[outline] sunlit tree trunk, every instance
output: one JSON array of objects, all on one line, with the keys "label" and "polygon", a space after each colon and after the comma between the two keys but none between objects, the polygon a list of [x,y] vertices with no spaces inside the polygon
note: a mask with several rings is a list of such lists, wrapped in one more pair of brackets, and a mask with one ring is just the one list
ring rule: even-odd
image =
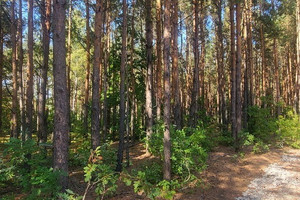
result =
[{"label": "sunlit tree trunk", "polygon": [[204,86],[205,79],[204,75],[205,69],[205,62],[206,50],[205,45],[206,47],[205,27],[205,22],[206,12],[205,3],[206,2],[202,1],[200,3],[200,30],[201,42],[201,46],[200,65],[200,89],[201,105],[200,109],[204,109],[205,93],[205,84]]},{"label": "sunlit tree trunk", "polygon": [[120,122],[119,131],[119,145],[117,157],[117,166],[116,171],[121,172],[122,170],[123,154],[124,144],[125,124],[125,94],[125,85],[126,65],[126,61],[127,41],[127,5],[126,0],[123,0],[123,12],[122,33],[122,53],[121,57],[120,76],[121,81],[120,84],[120,119],[119,124]]},{"label": "sunlit tree trunk", "polygon": [[[146,50],[147,64],[146,85],[146,103],[145,107],[146,115],[146,133],[147,139],[148,141],[152,134],[153,119],[152,106],[152,102],[153,82],[153,73],[152,75],[153,69],[152,55],[153,43],[152,22],[152,17],[151,10],[152,6],[151,1],[146,1],[145,7],[146,15]],[[148,145],[146,148],[148,154]]]},{"label": "sunlit tree trunk", "polygon": [[163,43],[164,47],[163,55],[164,59],[164,116],[164,128],[165,126],[164,135],[164,163],[163,176],[165,180],[171,180],[171,148],[170,127],[170,114],[171,116],[170,102],[171,98],[170,93],[170,46],[171,38],[170,27],[171,23],[170,16],[170,9],[171,5],[169,0],[165,0],[164,3],[164,39]]},{"label": "sunlit tree trunk", "polygon": [[[59,170],[67,174],[68,174],[68,157],[69,135],[69,120],[68,109],[69,105],[68,98],[67,79],[66,72],[66,33],[65,29],[66,13],[66,0],[61,0],[59,1],[54,1],[53,4],[53,63],[54,88],[54,104],[55,108],[54,123],[54,134],[53,143],[54,147],[53,154],[53,164],[55,170]],[[62,188],[63,193],[68,186],[68,176],[59,176],[59,183]]]},{"label": "sunlit tree trunk", "polygon": [[300,0],[297,0],[296,13],[296,17],[297,41],[297,48],[296,46],[297,52],[297,63],[296,84],[295,88],[296,98],[296,110],[299,115],[300,111]]}]

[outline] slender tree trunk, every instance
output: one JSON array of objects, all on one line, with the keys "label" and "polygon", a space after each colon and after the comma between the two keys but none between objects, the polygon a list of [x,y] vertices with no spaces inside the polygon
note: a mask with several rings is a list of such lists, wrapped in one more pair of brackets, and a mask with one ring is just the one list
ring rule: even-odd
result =
[{"label": "slender tree trunk", "polygon": [[224,72],[225,74],[224,67],[224,52],[223,37],[223,33],[222,12],[222,1],[217,0],[219,1],[215,1],[215,5],[217,10],[216,29],[217,37],[217,42],[216,46],[217,58],[218,78],[218,106],[219,114],[218,112],[219,118],[219,123],[224,124],[226,120],[225,93],[224,95],[225,89],[224,90],[225,84],[225,77]]},{"label": "slender tree trunk", "polygon": [[279,105],[278,105],[280,101],[280,84],[279,71],[278,56],[277,45],[277,41],[276,37],[273,41],[273,49],[274,59],[275,75],[275,80],[276,94],[275,92],[276,96],[276,104],[277,102],[276,109],[276,114],[278,117],[281,113],[281,109]]},{"label": "slender tree trunk", "polygon": [[236,131],[235,135],[236,134],[235,138],[236,150],[238,150],[238,143],[239,139],[238,135],[240,132],[242,128],[242,110],[241,87],[241,65],[242,61],[241,54],[241,44],[242,40],[241,35],[241,3],[237,3],[236,6],[236,25],[237,45],[237,55],[236,74]]},{"label": "slender tree trunk", "polygon": [[87,61],[86,66],[85,83],[85,87],[84,106],[84,126],[85,132],[88,132],[88,115],[89,97],[89,93],[90,87],[89,89],[90,79],[90,51],[91,47],[90,42],[90,22],[89,4],[89,0],[85,0],[86,12],[86,57]]},{"label": "slender tree trunk", "polygon": [[[70,116],[70,121],[71,119],[71,104],[72,106],[71,97],[71,77],[70,79],[71,71],[72,49],[71,39],[72,29],[72,0],[68,0],[68,27],[67,44],[67,70],[66,68],[67,74],[67,80],[68,96],[68,100],[69,104],[68,109],[68,113]],[[69,123],[70,128],[71,130],[71,120]]]},{"label": "slender tree trunk", "polygon": [[32,126],[33,108],[33,0],[28,0],[28,60],[27,79],[27,85],[26,90],[27,88],[26,95],[26,131],[25,129],[27,139],[31,139],[32,137],[32,132],[33,124]]},{"label": "slender tree trunk", "polygon": [[[265,46],[264,29],[262,22],[260,25],[260,34],[261,50],[262,68],[262,96],[266,96],[267,94],[268,76],[266,63],[265,52]],[[260,16],[262,16],[263,10],[263,4],[264,0],[260,0]],[[267,105],[262,102],[262,106],[264,107]]]},{"label": "slender tree trunk", "polygon": [[[66,73],[66,40],[65,36],[66,32],[65,30],[66,10],[66,0],[62,0],[58,1],[54,1],[53,4],[53,62],[54,88],[55,113],[54,118],[54,137],[53,142],[54,146],[53,157],[53,164],[55,170],[59,170],[67,174],[68,174],[68,157],[69,135],[69,121],[68,108],[69,104],[68,99],[67,78]],[[64,192],[68,186],[68,176],[59,176],[59,182]]]},{"label": "slender tree trunk", "polygon": [[200,28],[201,42],[201,46],[200,65],[200,89],[201,105],[200,109],[204,109],[205,93],[204,83],[205,79],[204,74],[205,66],[205,62],[206,50],[205,45],[206,47],[205,34],[205,20],[206,12],[205,3],[206,2],[202,1],[200,3]]},{"label": "slender tree trunk", "polygon": [[12,107],[11,126],[11,137],[17,138],[18,137],[17,122],[17,94],[18,88],[17,79],[17,75],[18,69],[17,71],[16,54],[16,30],[15,11],[15,0],[12,0],[11,7],[11,32],[12,52],[12,73],[13,75],[12,80],[13,84],[12,103]]},{"label": "slender tree trunk", "polygon": [[157,65],[156,78],[157,88],[156,107],[157,111],[156,109],[157,120],[160,120],[161,116],[162,88],[162,45],[162,32],[161,17],[162,19],[161,12],[161,0],[156,0],[156,30],[157,42],[156,46],[157,54]]},{"label": "slender tree trunk", "polygon": [[126,55],[127,47],[127,5],[126,0],[123,0],[123,12],[122,33],[122,53],[121,57],[120,76],[121,81],[120,84],[120,113],[119,140],[119,145],[117,157],[117,164],[116,171],[121,172],[122,170],[123,153],[124,145],[125,124],[125,86],[126,66],[126,61],[127,53]]},{"label": "slender tree trunk", "polygon": [[297,66],[296,81],[297,81],[295,86],[296,100],[296,110],[299,115],[300,111],[300,0],[297,0],[296,12],[297,36],[297,48],[296,46],[297,52]]},{"label": "slender tree trunk", "polygon": [[[0,12],[0,135],[1,137],[3,132],[2,123],[2,113],[3,108],[2,106],[3,102],[2,101],[3,95],[2,91],[3,85],[2,86],[3,74],[3,65],[4,67],[3,58],[3,26],[2,22],[3,20],[3,13],[1,9]],[[0,7],[2,7],[2,2],[0,2]]]},{"label": "slender tree trunk", "polygon": [[131,113],[130,118],[131,116],[130,123],[130,133],[132,140],[132,144],[134,141],[134,134],[136,117],[135,116],[135,110],[136,104],[135,91],[134,64],[134,56],[135,52],[134,45],[135,25],[134,21],[135,19],[135,0],[133,0],[132,3],[132,9],[131,34],[131,44],[130,51],[131,49],[130,57],[131,55],[130,62],[131,62],[130,64],[131,70],[130,68],[131,78],[131,106]]},{"label": "slender tree trunk", "polygon": [[171,40],[170,27],[171,23],[170,16],[170,0],[165,0],[164,9],[164,49],[163,53],[164,57],[164,128],[165,126],[164,135],[164,163],[163,176],[165,180],[171,180],[171,148],[170,127],[170,114],[171,116],[170,110],[171,112],[170,103],[170,50],[170,44]]},{"label": "slender tree trunk", "polygon": [[46,99],[47,77],[49,62],[49,55],[50,33],[50,28],[51,6],[51,0],[42,0],[41,3],[41,11],[42,29],[43,39],[42,37],[43,43],[42,41],[43,49],[43,61],[41,71],[41,83],[39,97],[38,117],[39,121],[38,127],[39,133],[38,133],[41,144],[47,142],[47,128],[46,121],[47,121],[45,113],[46,111]]},{"label": "slender tree trunk", "polygon": [[100,144],[100,100],[99,95],[100,89],[99,91],[100,85],[100,74],[101,58],[100,60],[101,54],[101,50],[102,20],[102,7],[103,3],[102,0],[97,0],[96,3],[95,27],[95,31],[94,52],[94,58],[93,73],[93,77],[92,98],[92,135],[92,148],[95,150]]},{"label": "slender tree trunk", "polygon": [[25,134],[24,132],[25,124],[25,116],[24,97],[23,78],[23,36],[22,31],[23,33],[22,12],[22,0],[19,0],[19,8],[18,13],[19,11],[18,28],[18,41],[17,48],[18,56],[17,54],[18,64],[18,74],[19,72],[18,79],[19,91],[18,91],[19,99],[20,115],[21,119],[20,127],[21,137],[24,142],[25,138]]},{"label": "slender tree trunk", "polygon": [[232,122],[231,126],[232,130],[232,135],[235,141],[237,141],[236,120],[237,122],[236,109],[236,102],[237,98],[236,94],[237,90],[236,85],[236,60],[235,41],[235,29],[234,10],[235,10],[234,5],[234,0],[231,0],[230,5],[230,28],[231,48],[231,118]]},{"label": "slender tree trunk", "polygon": [[199,2],[196,0],[194,0],[194,13],[195,17],[194,28],[194,56],[193,85],[191,97],[190,114],[190,125],[191,127],[195,127],[197,123],[198,107],[199,87],[199,28],[198,30],[199,24]]},{"label": "slender tree trunk", "polygon": [[174,120],[176,127],[176,129],[180,129],[182,128],[181,121],[181,108],[180,89],[180,81],[179,74],[178,59],[179,55],[178,50],[178,0],[174,0],[172,1],[173,7],[173,15],[172,20],[173,28],[172,41],[173,39],[172,48],[172,69],[173,75],[172,79],[173,83],[174,108],[173,110],[174,112]]},{"label": "slender tree trunk", "polygon": [[[145,107],[146,115],[146,133],[147,139],[148,141],[152,134],[153,119],[152,106],[152,102],[153,82],[153,73],[152,75],[153,69],[152,54],[153,46],[152,42],[153,38],[152,27],[152,17],[151,10],[152,6],[151,1],[146,1],[145,9],[146,13],[146,46],[147,64],[146,85],[146,103]],[[146,150],[148,154],[149,153],[148,148],[148,146],[146,146]]]}]

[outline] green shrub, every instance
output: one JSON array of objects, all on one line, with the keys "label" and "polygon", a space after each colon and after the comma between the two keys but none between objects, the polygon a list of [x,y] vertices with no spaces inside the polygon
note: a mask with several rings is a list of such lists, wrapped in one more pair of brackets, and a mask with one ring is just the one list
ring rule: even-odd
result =
[{"label": "green shrub", "polygon": [[85,180],[88,184],[86,191],[95,186],[95,192],[102,198],[106,195],[111,195],[116,191],[117,187],[116,181],[118,180],[119,174],[115,172],[116,160],[116,156],[115,158],[116,153],[114,149],[110,148],[108,144],[103,144],[105,145],[100,146],[94,151],[92,151],[89,160],[90,163],[84,168]]},{"label": "green shrub", "polygon": [[56,196],[60,190],[60,188],[57,182],[59,176],[65,175],[58,171],[54,171],[50,166],[51,164],[44,154],[38,146],[33,140],[28,140],[24,142],[17,139],[11,138],[9,142],[6,144],[6,148],[3,154],[4,158],[1,164],[0,177],[4,177],[2,181],[8,181],[12,182],[16,186],[21,186],[22,190],[27,193],[26,199],[56,199]]},{"label": "green shrub", "polygon": [[269,142],[270,138],[275,135],[276,131],[278,128],[278,126],[276,122],[277,119],[272,115],[271,108],[261,108],[257,106],[253,106],[248,108],[249,119],[248,122],[249,133],[250,133],[255,136],[254,137],[263,141],[264,142]]},{"label": "green shrub", "polygon": [[269,145],[264,143],[263,141],[259,140],[259,141],[255,143],[253,147],[253,151],[255,154],[264,153],[269,151]]},{"label": "green shrub", "polygon": [[285,141],[286,144],[290,145],[295,148],[300,148],[300,120],[299,116],[291,111],[290,110],[284,118],[284,116],[280,116],[278,121],[277,122],[278,127],[277,133],[281,138],[281,139]]}]

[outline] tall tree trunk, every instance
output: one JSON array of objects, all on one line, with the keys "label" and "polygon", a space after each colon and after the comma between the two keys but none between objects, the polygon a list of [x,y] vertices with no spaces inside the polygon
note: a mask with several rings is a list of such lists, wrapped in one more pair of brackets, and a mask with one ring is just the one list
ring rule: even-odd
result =
[{"label": "tall tree trunk", "polygon": [[[71,82],[71,77],[70,79],[71,74],[71,70],[72,48],[71,43],[72,25],[72,0],[69,0],[68,3],[68,23],[67,48],[67,70],[66,68],[67,74],[67,79],[68,97],[68,101],[69,103],[68,110],[69,108],[68,113],[70,116],[70,121],[71,119]],[[71,120],[69,123],[70,128],[71,130]]]},{"label": "tall tree trunk", "polygon": [[170,44],[171,40],[170,27],[171,23],[170,16],[170,0],[165,0],[164,11],[164,49],[163,53],[164,59],[164,128],[165,126],[164,135],[164,163],[163,176],[165,180],[171,180],[171,148],[170,127],[170,114],[171,116],[170,110],[171,112],[170,103],[170,50]]},{"label": "tall tree trunk", "polygon": [[[268,76],[266,63],[265,52],[265,45],[264,30],[263,23],[261,23],[260,26],[260,34],[261,50],[262,68],[262,96],[266,96],[267,94]],[[262,16],[263,10],[263,4],[264,0],[260,0],[260,16]],[[264,107],[267,105],[262,102],[262,106]]]},{"label": "tall tree trunk", "polygon": [[195,127],[197,123],[198,107],[199,87],[199,28],[198,30],[199,24],[199,2],[196,0],[194,0],[194,13],[195,17],[194,28],[194,56],[193,85],[191,97],[190,114],[190,125],[191,127]]},{"label": "tall tree trunk", "polygon": [[92,132],[91,136],[92,142],[92,148],[95,150],[100,144],[100,100],[99,95],[100,89],[99,91],[100,85],[100,74],[101,58],[100,60],[101,55],[100,55],[102,51],[101,50],[102,20],[102,9],[103,1],[101,0],[97,0],[96,3],[95,27],[95,31],[94,52],[94,60],[93,71],[92,104]]},{"label": "tall tree trunk", "polygon": [[116,171],[121,172],[122,170],[123,154],[124,144],[125,124],[125,86],[126,66],[126,62],[127,52],[126,54],[127,48],[127,5],[126,0],[123,0],[123,12],[122,33],[122,53],[121,57],[120,76],[121,81],[120,84],[120,113],[119,140],[119,145],[117,157],[117,164]]},{"label": "tall tree trunk", "polygon": [[[3,107],[2,108],[3,99],[2,101],[3,95],[2,91],[3,85],[2,86],[3,75],[3,65],[4,67],[3,58],[3,26],[2,22],[3,20],[3,13],[1,9],[0,12],[0,136],[2,136],[3,129],[2,126],[2,113]],[[0,7],[2,7],[2,2],[0,2]]]},{"label": "tall tree trunk", "polygon": [[18,113],[17,106],[17,94],[18,88],[17,79],[17,75],[18,69],[17,71],[16,54],[16,30],[15,11],[15,0],[12,0],[11,7],[11,32],[12,52],[12,77],[13,86],[12,101],[12,107],[11,126],[11,137],[17,138],[18,137],[17,122],[17,111]]},{"label": "tall tree trunk", "polygon": [[19,0],[19,8],[18,13],[19,11],[18,28],[18,41],[17,48],[18,56],[17,54],[18,60],[18,71],[19,75],[18,76],[19,94],[19,99],[20,115],[21,119],[20,127],[21,137],[24,142],[25,138],[25,134],[24,132],[25,124],[25,116],[24,97],[23,78],[23,36],[22,32],[23,32],[22,13],[22,0]]},{"label": "tall tree trunk", "polygon": [[237,49],[237,55],[236,74],[236,131],[235,142],[236,150],[238,150],[238,135],[240,132],[242,128],[242,108],[241,103],[242,105],[241,92],[241,65],[242,61],[241,54],[241,45],[242,41],[241,34],[241,3],[237,3],[236,6],[236,21]]},{"label": "tall tree trunk", "polygon": [[[153,74],[152,76],[153,69],[152,54],[153,46],[152,42],[153,38],[152,27],[152,17],[151,10],[152,6],[151,1],[146,1],[145,9],[146,13],[146,50],[147,64],[146,85],[146,103],[145,107],[146,115],[146,134],[147,140],[149,140],[152,134],[153,122],[152,105],[152,101],[153,83]],[[146,146],[146,150],[148,154],[149,153],[148,148],[148,146]]]},{"label": "tall tree trunk", "polygon": [[224,52],[223,37],[223,33],[222,12],[222,1],[218,1],[220,0],[214,2],[217,10],[216,24],[217,42],[216,46],[217,58],[218,78],[218,106],[219,114],[218,112],[219,118],[219,123],[224,124],[226,120],[225,94],[224,93],[225,91],[224,86],[225,88],[225,83],[224,78],[225,80],[224,69]]},{"label": "tall tree trunk", "polygon": [[281,109],[279,105],[280,99],[280,81],[279,72],[278,55],[277,44],[277,40],[278,39],[274,38],[273,43],[273,49],[274,59],[275,75],[275,80],[276,96],[276,100],[275,100],[277,105],[276,106],[276,114],[278,117],[281,113]]},{"label": "tall tree trunk", "polygon": [[103,76],[104,74],[103,83],[104,81],[103,90],[103,94],[104,98],[103,105],[103,137],[105,142],[108,133],[108,129],[109,123],[108,124],[109,114],[108,101],[107,97],[108,83],[108,70],[109,66],[110,48],[110,35],[111,31],[110,24],[110,13],[109,8],[110,6],[109,1],[106,1],[106,13],[105,11],[106,17],[106,22],[105,20],[106,26],[106,34],[107,36],[105,42],[106,49],[105,47],[104,64],[104,71]]},{"label": "tall tree trunk", "polygon": [[204,109],[205,93],[204,83],[205,81],[204,73],[205,67],[205,62],[206,50],[205,45],[206,47],[205,34],[205,22],[206,12],[205,3],[206,2],[202,1],[200,3],[200,30],[201,42],[201,46],[200,65],[200,89],[201,105],[200,109]]},{"label": "tall tree trunk", "polygon": [[178,61],[179,54],[178,51],[178,0],[174,0],[172,1],[173,7],[173,11],[172,22],[173,26],[172,37],[173,42],[172,45],[172,69],[173,75],[172,79],[173,83],[174,109],[173,108],[174,114],[174,120],[176,127],[176,129],[181,129],[182,125],[181,124],[181,108],[180,89],[180,83]]},{"label": "tall tree trunk", "polygon": [[295,86],[296,98],[296,103],[295,101],[296,106],[296,110],[299,115],[300,111],[300,0],[297,0],[296,12],[297,36],[297,48],[296,46],[297,52],[297,66],[296,81],[297,81]]},{"label": "tall tree trunk", "polygon": [[236,60],[235,41],[235,31],[234,8],[234,0],[231,0],[230,5],[230,30],[231,50],[231,118],[232,122],[231,126],[232,130],[232,135],[235,141],[237,141],[236,123],[237,119],[236,112],[236,102],[237,98],[236,94],[237,90],[236,85]]},{"label": "tall tree trunk", "polygon": [[89,4],[89,0],[85,0],[86,12],[86,57],[87,61],[86,66],[85,85],[85,89],[84,104],[84,126],[85,132],[88,132],[88,115],[89,93],[90,71],[90,51],[91,47],[90,42],[90,22]]},{"label": "tall tree trunk", "polygon": [[42,144],[43,143],[47,142],[47,126],[46,121],[47,121],[45,112],[46,112],[45,108],[46,108],[47,78],[48,69],[49,63],[49,55],[50,33],[50,28],[51,6],[51,0],[42,0],[41,3],[41,14],[42,26],[42,30],[43,38],[42,36],[43,54],[43,61],[41,71],[41,81],[39,97],[38,117],[39,121],[38,127],[39,133],[38,132],[39,140]]},{"label": "tall tree trunk", "polygon": [[157,40],[156,44],[157,56],[157,65],[156,78],[157,88],[156,107],[157,111],[156,109],[157,120],[160,120],[161,116],[161,112],[162,96],[162,52],[162,26],[161,17],[162,19],[161,12],[161,0],[156,0],[156,32]]},{"label": "tall tree trunk", "polygon": [[26,131],[25,129],[27,139],[31,139],[32,137],[32,126],[33,108],[33,76],[33,0],[28,0],[28,62],[27,77],[26,106]]},{"label": "tall tree trunk", "polygon": [[[54,137],[53,142],[54,146],[53,157],[53,164],[55,170],[59,170],[67,174],[68,174],[68,157],[69,135],[69,121],[68,108],[69,104],[68,99],[67,78],[66,73],[66,40],[65,36],[66,32],[65,30],[66,10],[66,0],[62,0],[58,1],[54,1],[53,4],[53,63],[54,89],[55,112],[54,119]],[[64,192],[68,185],[68,176],[60,176],[59,182]]]}]

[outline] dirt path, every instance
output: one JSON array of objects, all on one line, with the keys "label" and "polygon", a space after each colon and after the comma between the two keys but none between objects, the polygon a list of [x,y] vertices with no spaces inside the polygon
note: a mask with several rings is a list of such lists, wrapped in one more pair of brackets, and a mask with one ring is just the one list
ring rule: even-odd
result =
[{"label": "dirt path", "polygon": [[269,152],[261,155],[253,154],[249,152],[243,159],[238,159],[232,149],[225,147],[219,147],[216,151],[211,153],[208,162],[208,168],[201,176],[204,181],[204,185],[201,189],[197,188],[188,192],[185,192],[177,195],[176,199],[185,200],[183,199],[207,200],[220,199],[228,200],[232,199],[243,200],[277,200],[300,199],[300,173],[300,150],[282,149],[273,149]]}]

